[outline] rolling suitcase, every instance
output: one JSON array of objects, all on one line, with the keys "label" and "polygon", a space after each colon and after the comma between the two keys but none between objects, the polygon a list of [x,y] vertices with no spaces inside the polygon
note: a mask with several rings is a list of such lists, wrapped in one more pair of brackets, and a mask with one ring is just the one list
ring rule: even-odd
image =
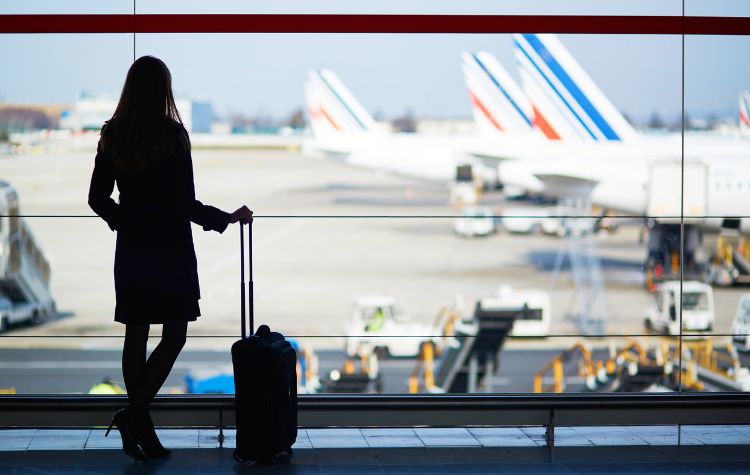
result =
[{"label": "rolling suitcase", "polygon": [[249,301],[249,338],[246,333],[245,314],[244,225],[240,223],[241,265],[241,316],[242,320],[241,329],[242,338],[234,343],[231,349],[235,383],[236,445],[234,457],[237,462],[252,460],[272,463],[275,456],[283,452],[291,453],[297,434],[297,397],[296,352],[280,333],[270,331],[269,326],[263,325],[253,334],[254,322],[252,264],[252,225],[248,225]]}]

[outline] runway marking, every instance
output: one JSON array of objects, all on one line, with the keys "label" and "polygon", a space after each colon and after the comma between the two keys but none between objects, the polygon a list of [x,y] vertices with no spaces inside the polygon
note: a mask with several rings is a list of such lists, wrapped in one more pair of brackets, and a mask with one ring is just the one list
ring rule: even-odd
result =
[{"label": "runway marking", "polygon": [[[254,252],[259,251],[284,238],[303,227],[309,224],[310,220],[296,220],[291,223],[282,227],[258,240],[256,240],[253,246]],[[217,273],[230,266],[236,266],[240,258],[240,252],[239,250],[213,263],[205,272],[208,276]]]}]

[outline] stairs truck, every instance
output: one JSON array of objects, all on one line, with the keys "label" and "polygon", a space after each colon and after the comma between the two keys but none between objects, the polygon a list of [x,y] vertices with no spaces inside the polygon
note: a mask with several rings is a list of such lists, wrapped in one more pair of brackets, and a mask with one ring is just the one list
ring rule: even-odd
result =
[{"label": "stairs truck", "polygon": [[55,304],[49,288],[50,276],[50,265],[25,221],[20,215],[18,194],[14,188],[6,182],[0,181],[0,332],[14,325],[31,324],[36,320],[55,313]]}]

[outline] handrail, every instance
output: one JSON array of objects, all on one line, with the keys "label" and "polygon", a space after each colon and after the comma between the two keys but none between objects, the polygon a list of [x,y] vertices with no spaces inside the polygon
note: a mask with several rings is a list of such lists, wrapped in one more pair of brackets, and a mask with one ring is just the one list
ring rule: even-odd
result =
[{"label": "handrail", "polygon": [[[442,427],[491,426],[545,426],[547,444],[554,445],[554,426],[717,424],[750,424],[750,393],[649,393],[645,394],[480,394],[458,395],[433,394],[429,395],[348,395],[344,394],[300,395],[298,425],[303,428],[322,427],[406,427],[425,426]],[[73,428],[105,426],[114,411],[127,404],[126,396],[54,395],[0,395],[0,427]],[[223,429],[234,425],[234,397],[225,395],[171,395],[157,397],[150,408],[155,422],[159,427],[209,427],[217,429],[222,441]]]},{"label": "handrail", "polygon": [[[298,396],[300,412],[334,408],[346,409],[351,408],[378,410],[382,408],[421,409],[457,408],[479,410],[541,407],[556,408],[604,408],[689,407],[750,406],[750,393],[731,392],[691,393],[603,393],[599,394],[579,393],[547,394],[421,394],[417,395],[401,394],[302,394]],[[105,406],[115,407],[127,404],[127,397],[123,395],[13,394],[0,396],[0,412],[15,410],[20,411],[32,408],[79,407],[99,408]],[[234,395],[158,395],[152,405],[158,409],[179,409],[234,408]]]},{"label": "handrail", "polygon": [[[299,395],[299,427],[404,427],[427,426],[441,427],[490,426],[555,426],[714,424],[750,424],[750,393],[653,393],[649,394],[577,394],[493,395],[483,394],[461,395]],[[0,396],[0,427],[43,427],[72,428],[105,426],[114,411],[128,404],[125,396],[26,396]],[[234,397],[225,395],[205,396],[159,396],[151,407],[155,423],[162,427],[212,427],[220,430],[234,425]]]}]

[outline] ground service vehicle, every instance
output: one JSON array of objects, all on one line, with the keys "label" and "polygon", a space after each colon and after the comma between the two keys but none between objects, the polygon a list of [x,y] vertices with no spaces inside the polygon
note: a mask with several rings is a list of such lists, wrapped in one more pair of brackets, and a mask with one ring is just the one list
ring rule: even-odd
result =
[{"label": "ground service vehicle", "polygon": [[750,351],[750,339],[748,334],[750,334],[750,294],[746,293],[740,296],[731,329],[732,339],[736,349],[745,352]]},{"label": "ground service vehicle", "polygon": [[456,173],[454,181],[450,185],[450,203],[454,205],[467,205],[476,204],[479,200],[479,191],[481,188],[481,183],[477,181],[474,174],[473,167],[468,164],[459,164],[456,168]]},{"label": "ground service vehicle", "polygon": [[561,221],[559,217],[556,217],[557,211],[556,207],[540,207],[522,206],[520,207],[506,208],[503,213],[502,224],[506,231],[511,233],[526,234],[543,234],[553,235],[558,234],[561,229]]},{"label": "ground service vehicle", "polygon": [[50,265],[37,243],[31,231],[20,214],[18,194],[10,184],[0,181],[0,332],[15,324],[32,323],[36,318],[40,318],[55,312],[55,303],[49,290],[50,272]]},{"label": "ground service vehicle", "polygon": [[454,231],[457,235],[465,237],[486,236],[495,232],[494,216],[491,208],[483,206],[478,206],[474,207],[466,207],[463,211],[463,217],[457,218],[454,223]]},{"label": "ground service vehicle", "polygon": [[407,317],[399,311],[395,305],[395,299],[390,296],[364,296],[356,299],[353,317],[351,321],[346,324],[345,331],[347,335],[346,342],[346,351],[348,356],[352,357],[363,352],[374,352],[383,356],[387,355],[397,357],[413,357],[419,354],[420,346],[423,341],[435,339],[436,331],[430,325],[418,323],[409,322]]},{"label": "ground service vehicle", "polygon": [[479,303],[481,309],[488,311],[499,311],[504,309],[519,308],[523,309],[515,318],[511,332],[511,336],[534,337],[545,337],[549,332],[551,321],[551,303],[549,293],[538,289],[516,289],[504,284],[494,296],[481,299]]},{"label": "ground service vehicle", "polygon": [[[713,290],[708,284],[696,281],[684,281],[682,288],[682,314],[683,332],[700,332],[713,330],[715,317]],[[656,285],[654,295],[654,302],[646,311],[645,324],[647,328],[663,332],[670,335],[680,334],[679,324],[680,314],[679,306],[680,285],[679,281],[667,281]]]},{"label": "ground service vehicle", "polygon": [[[664,281],[679,279],[680,246],[683,245],[683,256],[684,268],[682,274],[684,279],[703,279],[703,264],[698,257],[702,239],[702,232],[695,218],[707,215],[707,193],[708,167],[703,163],[672,161],[657,161],[650,164],[649,171],[647,206],[647,215],[653,217],[648,224],[648,251],[645,268],[654,281]],[[690,193],[681,194],[674,191],[674,184],[682,182],[685,190],[690,190]],[[684,214],[684,224],[680,224],[680,213]],[[684,239],[679,238],[684,231]]]}]

